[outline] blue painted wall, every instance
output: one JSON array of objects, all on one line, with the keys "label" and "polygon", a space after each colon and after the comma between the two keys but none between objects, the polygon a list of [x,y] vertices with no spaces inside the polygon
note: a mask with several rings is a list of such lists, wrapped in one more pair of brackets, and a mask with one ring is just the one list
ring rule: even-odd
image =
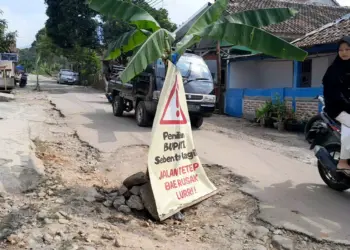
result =
[{"label": "blue painted wall", "polygon": [[[243,117],[243,102],[245,96],[250,97],[256,97],[271,98],[272,100],[276,97],[276,93],[282,101],[286,98],[292,98],[293,108],[295,111],[296,103],[296,98],[314,98],[318,95],[323,95],[323,87],[317,88],[284,88],[262,89],[245,89],[231,88],[226,91],[226,98],[225,112],[229,115],[235,117]],[[319,111],[323,108],[319,105]]]}]

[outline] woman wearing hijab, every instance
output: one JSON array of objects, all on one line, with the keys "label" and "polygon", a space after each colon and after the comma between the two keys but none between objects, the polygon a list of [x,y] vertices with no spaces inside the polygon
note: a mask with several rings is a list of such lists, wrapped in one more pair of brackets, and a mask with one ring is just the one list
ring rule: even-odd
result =
[{"label": "woman wearing hijab", "polygon": [[350,165],[347,163],[350,158],[350,86],[350,35],[342,39],[339,43],[338,54],[334,62],[328,69],[323,79],[325,104],[325,110],[330,117],[340,122],[342,127],[341,146],[340,160],[337,167],[337,171],[345,174],[350,177]]}]

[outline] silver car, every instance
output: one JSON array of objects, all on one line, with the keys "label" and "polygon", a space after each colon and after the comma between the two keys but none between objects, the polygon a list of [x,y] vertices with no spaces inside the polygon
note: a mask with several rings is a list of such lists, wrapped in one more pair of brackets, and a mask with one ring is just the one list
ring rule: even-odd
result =
[{"label": "silver car", "polygon": [[71,85],[75,84],[79,82],[79,74],[75,72],[68,70],[61,70],[58,76],[58,83],[61,84],[71,84]]}]

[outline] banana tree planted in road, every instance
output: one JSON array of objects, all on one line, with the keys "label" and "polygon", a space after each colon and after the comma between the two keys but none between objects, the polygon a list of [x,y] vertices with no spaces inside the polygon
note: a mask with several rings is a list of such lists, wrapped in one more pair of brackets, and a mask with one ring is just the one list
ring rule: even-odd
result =
[{"label": "banana tree planted in road", "polygon": [[186,50],[196,44],[203,38],[207,38],[218,41],[225,41],[233,45],[245,46],[250,49],[272,56],[279,58],[302,61],[306,58],[308,53],[265,31],[261,28],[273,24],[279,23],[289,19],[296,15],[298,11],[288,8],[277,8],[252,10],[231,14],[226,14],[229,0],[218,0],[212,5],[195,21],[186,34],[177,44],[173,43],[176,39],[175,34],[165,29],[161,28],[155,19],[147,12],[141,8],[129,2],[118,0],[89,0],[90,7],[101,14],[106,16],[128,22],[134,26],[134,30],[126,33],[122,36],[116,38],[115,42],[109,46],[107,59],[115,59],[124,53],[134,50],[134,54],[126,68],[121,75],[121,79],[124,83],[129,81],[146,69],[147,66],[160,58],[164,60],[171,60],[173,53],[172,48],[175,48],[175,54],[177,58],[183,54]]}]

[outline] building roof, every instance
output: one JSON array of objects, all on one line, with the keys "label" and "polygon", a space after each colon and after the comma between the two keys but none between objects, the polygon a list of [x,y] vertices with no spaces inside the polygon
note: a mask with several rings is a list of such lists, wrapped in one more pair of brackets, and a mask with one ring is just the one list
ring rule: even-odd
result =
[{"label": "building roof", "polygon": [[340,4],[335,0],[294,0],[295,2],[304,3],[311,3],[320,4],[329,5],[336,6],[340,6]]},{"label": "building roof", "polygon": [[320,28],[307,34],[304,36],[294,41],[293,40],[293,44],[299,47],[310,47],[316,45],[320,45],[336,43],[338,41],[344,36],[350,35],[350,14],[343,17]]},{"label": "building roof", "polygon": [[272,33],[287,34],[302,36],[312,31],[349,13],[350,13],[350,8],[344,7],[324,5],[304,3],[288,1],[268,0],[231,0],[230,3],[229,11],[233,13],[249,10],[265,8],[281,8],[285,7],[290,8],[294,8],[300,12],[293,18],[281,23],[268,26],[264,29]]}]

